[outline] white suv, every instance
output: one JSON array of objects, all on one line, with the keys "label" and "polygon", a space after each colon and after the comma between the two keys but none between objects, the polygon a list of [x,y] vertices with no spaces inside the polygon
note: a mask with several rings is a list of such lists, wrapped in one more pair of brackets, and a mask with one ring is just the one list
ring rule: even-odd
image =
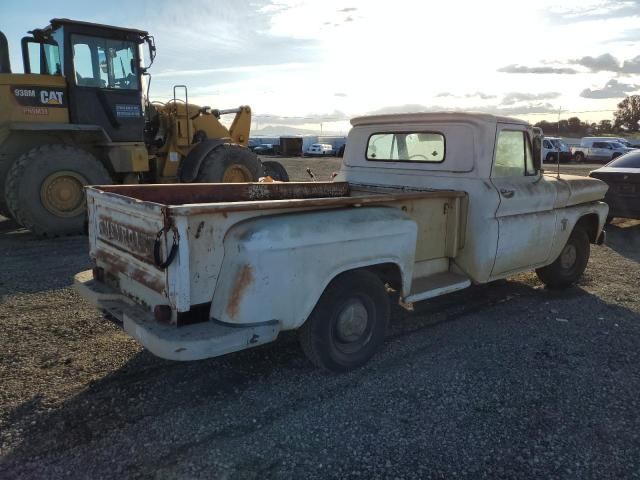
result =
[{"label": "white suv", "polygon": [[310,156],[314,155],[322,156],[333,155],[333,149],[332,145],[328,144],[315,143],[310,146],[307,150],[306,154]]}]

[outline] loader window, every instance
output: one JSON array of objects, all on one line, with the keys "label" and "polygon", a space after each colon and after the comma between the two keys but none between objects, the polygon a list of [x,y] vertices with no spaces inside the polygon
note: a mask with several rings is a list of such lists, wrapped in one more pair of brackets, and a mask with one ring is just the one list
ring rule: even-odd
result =
[{"label": "loader window", "polygon": [[439,163],[445,160],[445,138],[441,133],[433,132],[396,132],[394,133],[380,133],[371,135],[368,142],[366,157],[368,160],[381,161],[397,161],[410,162]]},{"label": "loader window", "polygon": [[138,90],[138,82],[136,53],[137,45],[133,42],[80,35],[72,35],[76,84],[79,86],[117,89]]}]

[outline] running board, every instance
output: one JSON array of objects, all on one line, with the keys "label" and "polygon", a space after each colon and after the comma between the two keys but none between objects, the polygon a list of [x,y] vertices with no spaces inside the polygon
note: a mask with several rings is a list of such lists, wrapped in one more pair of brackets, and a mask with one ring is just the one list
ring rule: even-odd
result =
[{"label": "running board", "polygon": [[411,303],[432,298],[456,291],[461,290],[470,286],[471,282],[468,277],[458,274],[450,272],[442,272],[427,277],[414,280],[412,287],[412,292],[403,300],[407,303]]}]

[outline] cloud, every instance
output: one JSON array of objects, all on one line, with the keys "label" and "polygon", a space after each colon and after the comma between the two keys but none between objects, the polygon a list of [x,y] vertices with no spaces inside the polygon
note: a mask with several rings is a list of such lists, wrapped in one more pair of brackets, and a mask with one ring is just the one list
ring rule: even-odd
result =
[{"label": "cloud", "polygon": [[464,108],[455,108],[440,106],[439,105],[427,106],[419,104],[409,104],[393,106],[389,106],[366,113],[368,114],[375,115],[401,113],[436,112],[470,112],[509,116],[533,114],[550,113],[557,112],[558,108],[550,104],[537,102],[525,105],[509,107],[501,107],[498,105],[487,105]]},{"label": "cloud", "polygon": [[465,94],[465,98],[472,98],[476,97],[484,100],[497,98],[497,96],[496,95],[488,94],[481,92],[477,92],[473,93]]},{"label": "cloud", "polygon": [[497,96],[492,94],[483,93],[478,91],[478,92],[463,94],[465,95],[457,95],[453,93],[449,92],[441,92],[435,95],[435,97],[442,97],[465,98],[479,98],[484,100],[497,98]]},{"label": "cloud", "polygon": [[569,63],[580,65],[590,69],[592,72],[607,71],[611,71],[615,72],[620,70],[620,65],[618,60],[612,55],[608,53],[606,53],[597,57],[587,56],[581,58],[570,62]]},{"label": "cloud", "polygon": [[501,68],[496,71],[506,73],[531,74],[575,74],[579,72],[573,68],[565,67],[553,67],[547,66],[531,67],[513,64]]},{"label": "cloud", "polygon": [[335,92],[333,95],[336,97],[347,97],[348,95],[346,93],[340,92]]},{"label": "cloud", "polygon": [[340,9],[337,11],[341,13],[346,13],[353,12],[359,10],[355,7],[348,7]]},{"label": "cloud", "polygon": [[561,94],[557,92],[547,92],[536,94],[527,93],[521,92],[512,92],[506,94],[503,99],[501,103],[503,105],[511,105],[525,101],[544,100],[558,98]]},{"label": "cloud", "polygon": [[640,89],[640,85],[622,83],[612,78],[602,89],[593,89],[588,88],[579,93],[582,98],[598,99],[619,98],[627,96],[627,94],[636,90]]},{"label": "cloud", "polygon": [[621,73],[634,74],[640,74],[640,56],[636,56],[636,57],[630,60],[624,61],[621,68]]},{"label": "cloud", "polygon": [[318,124],[324,122],[329,122],[348,121],[351,117],[343,112],[335,110],[331,113],[314,113],[303,116],[286,116],[266,114],[254,114],[252,118],[256,122],[273,125],[299,125]]}]

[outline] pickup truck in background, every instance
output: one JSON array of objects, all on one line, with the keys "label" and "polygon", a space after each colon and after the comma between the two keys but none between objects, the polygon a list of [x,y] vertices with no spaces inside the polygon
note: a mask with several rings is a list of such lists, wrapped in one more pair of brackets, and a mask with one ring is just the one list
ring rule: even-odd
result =
[{"label": "pickup truck in background", "polygon": [[585,161],[589,161],[607,163],[621,155],[633,150],[633,148],[626,147],[617,141],[611,140],[603,140],[583,138],[580,146],[571,148],[572,157],[576,162],[581,163]]},{"label": "pickup truck in background", "polygon": [[544,175],[541,169],[542,139],[527,122],[484,114],[428,113],[372,116],[353,119],[341,170],[333,182],[285,183],[140,185],[96,186],[87,188],[90,254],[95,268],[75,275],[76,287],[87,299],[122,322],[125,331],[158,357],[176,360],[194,360],[212,357],[274,341],[282,330],[298,330],[302,348],[315,365],[337,372],[363,365],[383,343],[392,300],[405,305],[533,269],[549,288],[566,288],[582,275],[590,255],[590,244],[603,242],[608,206],[601,201],[607,188],[603,182],[588,177]]}]

